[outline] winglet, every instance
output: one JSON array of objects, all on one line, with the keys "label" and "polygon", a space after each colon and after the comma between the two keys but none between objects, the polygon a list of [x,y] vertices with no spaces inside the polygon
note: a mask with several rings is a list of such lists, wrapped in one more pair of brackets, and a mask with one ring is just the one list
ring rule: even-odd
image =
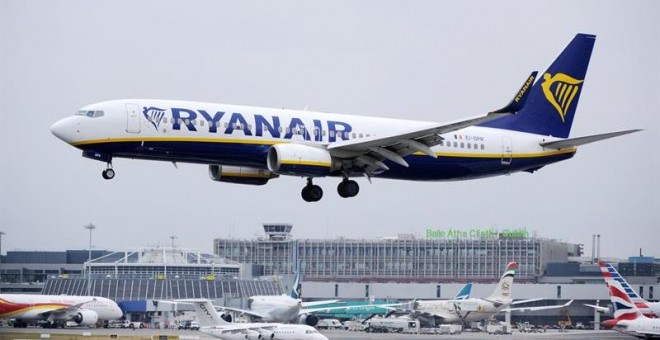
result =
[{"label": "winglet", "polygon": [[538,73],[538,71],[533,71],[523,84],[517,93],[513,98],[509,104],[502,108],[491,112],[492,113],[511,113],[520,111],[523,107],[529,96],[530,91]]}]

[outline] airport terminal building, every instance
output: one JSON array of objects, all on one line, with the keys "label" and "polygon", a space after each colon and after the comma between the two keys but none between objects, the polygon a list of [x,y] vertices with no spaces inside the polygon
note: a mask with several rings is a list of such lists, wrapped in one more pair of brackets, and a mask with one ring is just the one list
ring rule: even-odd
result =
[{"label": "airport terminal building", "polygon": [[460,282],[493,282],[499,279],[508,262],[515,261],[519,264],[515,279],[519,282],[533,282],[545,272],[548,262],[565,262],[571,257],[582,256],[581,246],[552,240],[526,236],[522,233],[514,234],[490,233],[484,237],[435,237],[417,238],[412,235],[402,235],[380,239],[292,239],[291,234],[292,226],[288,224],[264,224],[265,237],[251,240],[229,239],[214,239],[214,253],[218,256],[242,263],[250,263],[262,269],[262,275],[274,276],[291,274],[297,260],[301,261],[304,281],[369,282],[435,282],[439,283]]}]

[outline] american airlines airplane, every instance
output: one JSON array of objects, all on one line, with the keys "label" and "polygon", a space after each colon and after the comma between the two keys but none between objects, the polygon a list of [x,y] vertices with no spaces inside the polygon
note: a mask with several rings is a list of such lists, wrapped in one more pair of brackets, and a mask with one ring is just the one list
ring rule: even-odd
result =
[{"label": "american airlines airplane", "polygon": [[94,296],[45,295],[27,294],[0,294],[0,319],[15,319],[14,327],[26,328],[29,321],[46,321],[41,325],[46,328],[55,327],[64,327],[66,321],[73,321],[81,325],[89,326],[94,325],[100,320],[113,320],[120,319],[124,314],[115,302],[106,298]]},{"label": "american airlines airplane", "polygon": [[444,300],[419,300],[413,301],[411,314],[416,317],[428,320],[433,320],[437,324],[443,323],[447,324],[458,323],[465,324],[474,321],[479,321],[487,319],[502,311],[532,311],[561,308],[566,307],[572,303],[572,300],[563,305],[512,308],[509,306],[542,300],[538,299],[514,301],[511,297],[511,290],[515,273],[517,266],[517,262],[511,262],[507,266],[500,280],[492,294],[486,298],[475,298]]},{"label": "american airlines airplane", "polygon": [[188,300],[183,302],[192,304],[196,312],[200,326],[200,331],[224,340],[265,339],[300,340],[327,340],[327,338],[312,327],[307,325],[293,325],[277,323],[230,323],[221,318],[209,300]]},{"label": "american airlines airplane", "polygon": [[103,178],[112,179],[115,175],[111,160],[117,157],[203,164],[208,165],[210,178],[214,181],[262,186],[270,180],[283,175],[307,178],[301,193],[303,200],[310,202],[319,201],[323,195],[323,188],[313,183],[313,178],[329,176],[341,178],[336,192],[343,198],[357,196],[360,185],[353,179],[359,177],[423,181],[447,181],[473,179],[508,174],[522,171],[532,173],[547,165],[574,157],[577,146],[638,131],[632,130],[575,138],[569,136],[596,36],[578,33],[537,82],[536,71],[530,75],[508,106],[482,116],[446,123],[440,123],[305,111],[168,100],[138,99],[107,101],[83,107],[74,115],[56,122],[51,128],[53,134],[67,143],[82,150],[82,156],[104,162],[108,165],[102,173]]},{"label": "american airlines airplane", "polygon": [[[613,265],[609,263],[599,262],[599,266],[607,287],[609,288],[614,280],[621,286],[623,292],[627,294],[630,299],[644,316],[651,318],[660,318],[660,302],[651,302],[647,301],[638,295],[637,293],[618,272]],[[600,312],[607,313],[612,313],[613,309],[611,308],[587,304],[585,305],[593,308]]]},{"label": "american airlines airplane", "polygon": [[608,320],[602,322],[603,327],[607,329],[613,329],[622,333],[630,335],[635,337],[648,339],[653,338],[660,338],[660,319],[647,317],[642,314],[619,281],[611,281],[608,285],[611,300],[614,310],[614,319]]}]

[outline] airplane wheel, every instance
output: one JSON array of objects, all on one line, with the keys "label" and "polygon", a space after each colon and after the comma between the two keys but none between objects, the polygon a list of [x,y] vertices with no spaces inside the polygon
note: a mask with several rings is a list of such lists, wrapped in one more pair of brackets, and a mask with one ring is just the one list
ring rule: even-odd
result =
[{"label": "airplane wheel", "polygon": [[321,187],[317,185],[312,185],[309,190],[309,196],[311,200],[311,201],[315,202],[320,200],[323,196],[323,191]]},{"label": "airplane wheel", "polygon": [[344,181],[340,182],[337,188],[338,193],[341,197],[345,198],[352,197],[356,196],[359,192],[359,186],[357,182],[353,180],[342,180]]},{"label": "airplane wheel", "polygon": [[102,172],[102,177],[107,180],[113,179],[115,175],[115,173],[113,169],[107,169]]},{"label": "airplane wheel", "polygon": [[311,202],[311,199],[309,195],[309,186],[306,186],[302,189],[301,194],[302,198],[307,202]]}]

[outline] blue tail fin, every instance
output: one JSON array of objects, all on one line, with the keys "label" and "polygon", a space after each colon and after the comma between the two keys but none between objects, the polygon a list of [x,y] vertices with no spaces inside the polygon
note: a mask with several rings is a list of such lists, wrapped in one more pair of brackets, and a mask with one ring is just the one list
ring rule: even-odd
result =
[{"label": "blue tail fin", "polygon": [[482,126],[526,132],[563,138],[568,138],[580,95],[583,89],[585,76],[595,41],[595,35],[577,34],[574,38],[541,77],[542,79],[536,82],[529,93],[529,98],[522,109],[516,114],[480,125]]},{"label": "blue tail fin", "polygon": [[470,298],[472,283],[468,283],[463,286],[463,287],[458,293],[455,298],[457,300],[465,300]]}]

